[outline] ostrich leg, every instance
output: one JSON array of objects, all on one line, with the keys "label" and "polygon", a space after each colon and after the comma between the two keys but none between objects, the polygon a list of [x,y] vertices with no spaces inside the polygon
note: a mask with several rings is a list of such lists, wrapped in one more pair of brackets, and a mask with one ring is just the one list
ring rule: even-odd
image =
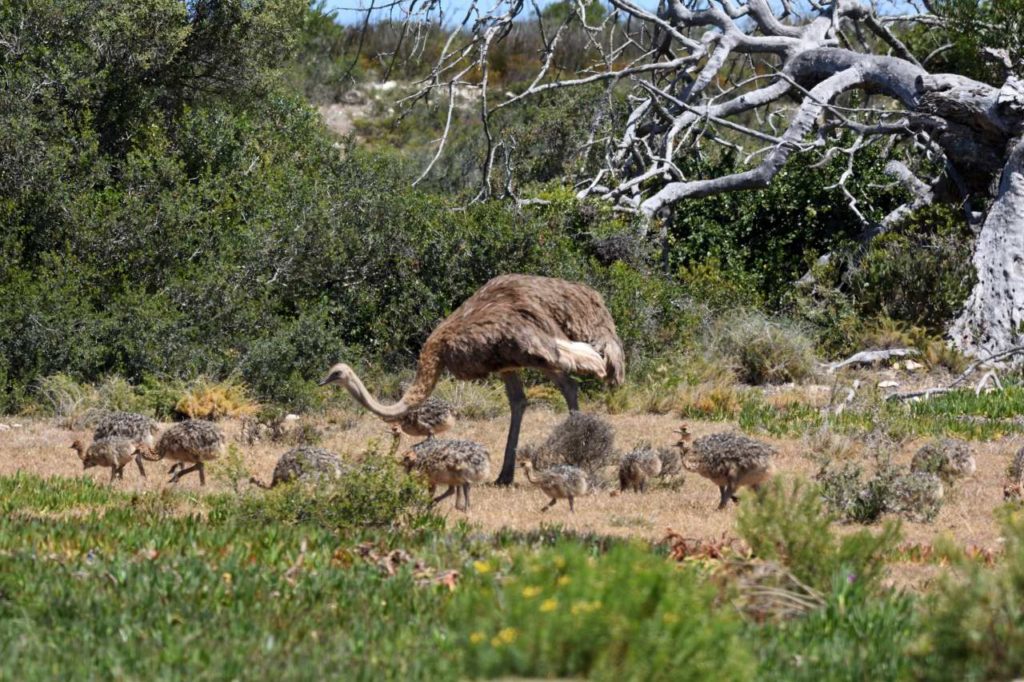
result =
[{"label": "ostrich leg", "polygon": [[524,389],[518,371],[502,372],[506,392],[510,405],[511,412],[509,432],[508,433],[502,468],[496,481],[496,485],[511,485],[514,480],[516,451],[522,418],[527,406],[527,401]]},{"label": "ostrich leg", "polygon": [[573,378],[563,372],[552,370],[547,370],[544,373],[557,387],[565,398],[569,411],[579,411],[578,398],[578,384]]}]

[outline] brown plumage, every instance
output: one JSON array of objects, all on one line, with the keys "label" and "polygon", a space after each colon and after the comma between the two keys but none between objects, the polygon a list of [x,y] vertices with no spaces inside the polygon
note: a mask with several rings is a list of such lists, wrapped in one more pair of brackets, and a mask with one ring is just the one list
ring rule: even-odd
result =
[{"label": "brown plumage", "polygon": [[409,411],[392,424],[392,428],[400,428],[402,432],[411,436],[431,438],[436,435],[448,430],[455,422],[454,410],[451,404],[442,399],[430,396],[416,408]]},{"label": "brown plumage", "polygon": [[[211,422],[203,420],[189,420],[175,424],[166,430],[157,442],[155,450],[157,459],[169,459],[176,462],[167,473],[174,473],[169,482],[175,483],[183,476],[193,471],[198,471],[201,485],[205,485],[205,470],[204,463],[218,458],[225,451],[226,439],[220,428]],[[193,464],[186,468],[185,464]]]},{"label": "brown plumage", "polygon": [[966,442],[960,440],[948,438],[927,443],[915,453],[910,468],[912,472],[923,472],[938,475],[948,485],[958,478],[972,475],[976,470],[976,463],[969,446]]},{"label": "brown plumage", "polygon": [[681,451],[683,467],[710,480],[719,486],[721,498],[718,509],[724,509],[730,500],[739,501],[735,494],[740,487],[747,486],[757,490],[774,472],[773,457],[776,451],[771,446],[739,434],[729,433],[718,433],[700,438],[689,445],[690,435],[685,426],[680,431],[679,447]]},{"label": "brown plumage", "polygon": [[532,463],[528,460],[523,465],[528,481],[538,487],[550,498],[550,502],[539,511],[544,512],[555,504],[558,499],[568,499],[570,512],[574,512],[574,499],[587,493],[589,487],[586,475],[584,471],[576,467],[568,465],[559,465],[535,473]]},{"label": "brown plumage", "polygon": [[296,481],[314,483],[340,477],[344,473],[346,466],[338,455],[322,448],[307,446],[301,446],[290,450],[281,455],[276,464],[273,472],[271,484],[267,485],[254,477],[250,478],[251,483],[265,489],[272,489],[278,485]]},{"label": "brown plumage", "polygon": [[481,482],[490,475],[490,461],[488,451],[481,445],[472,441],[460,440],[430,439],[416,445],[402,457],[402,463],[407,471],[417,470],[424,474],[430,485],[430,489],[432,496],[438,485],[448,485],[448,491],[433,499],[433,505],[455,493],[456,497],[455,509],[468,510],[470,484]]},{"label": "brown plumage", "polygon": [[1021,499],[1024,495],[1024,446],[1016,454],[1008,470],[1008,480],[1004,487],[1004,499],[1008,500]]},{"label": "brown plumage", "polygon": [[134,459],[142,476],[146,476],[142,461],[140,445],[127,438],[115,437],[108,437],[95,440],[90,446],[86,447],[81,440],[75,440],[70,447],[76,451],[83,464],[83,470],[96,466],[103,466],[111,468],[110,483],[116,478],[123,479],[123,472],[125,465]]},{"label": "brown plumage", "polygon": [[546,374],[559,388],[572,411],[578,410],[577,387],[569,375],[575,373],[592,374],[616,386],[623,381],[625,369],[624,352],[613,321],[600,294],[585,285],[552,278],[523,275],[503,275],[490,280],[441,323],[429,336],[421,350],[415,379],[398,402],[392,405],[383,405],[373,397],[350,367],[340,363],[332,367],[320,385],[337,384],[345,387],[364,407],[385,420],[395,420],[421,404],[433,390],[442,371],[446,369],[458,380],[482,379],[493,373],[501,373],[511,408],[511,419],[499,484],[510,484],[513,480],[520,425],[527,401],[519,373],[519,369],[536,369]]},{"label": "brown plumage", "polygon": [[647,480],[660,475],[662,470],[662,461],[658,452],[647,443],[643,443],[622,458],[619,469],[620,490],[624,492],[630,488],[635,492],[641,493],[645,491]]},{"label": "brown plumage", "polygon": [[126,438],[140,445],[145,445],[152,449],[155,445],[155,437],[159,430],[158,424],[152,419],[141,414],[118,411],[106,414],[100,419],[95,428],[93,438],[97,440],[114,437]]}]

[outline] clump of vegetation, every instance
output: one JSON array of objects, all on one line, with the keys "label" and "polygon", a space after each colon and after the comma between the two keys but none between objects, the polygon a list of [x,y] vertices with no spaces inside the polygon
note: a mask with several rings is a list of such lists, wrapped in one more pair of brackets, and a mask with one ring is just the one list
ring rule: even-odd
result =
[{"label": "clump of vegetation", "polygon": [[814,375],[817,370],[817,362],[812,338],[796,323],[778,319],[771,319],[758,311],[746,311],[725,317],[716,324],[708,343],[714,351],[730,363],[742,381],[752,384],[774,384],[806,380]]},{"label": "clump of vegetation", "polygon": [[1019,607],[1024,600],[1024,510],[1007,507],[1000,520],[1001,536],[1005,538],[1002,556],[995,566],[984,566],[963,556],[953,557],[956,572],[945,579],[929,616],[923,623],[923,638],[916,643],[914,652],[921,670],[921,679],[950,680],[980,680],[1015,679],[1024,667],[1024,611]]},{"label": "clump of vegetation", "polygon": [[309,486],[278,486],[264,493],[243,496],[241,503],[220,500],[212,504],[211,515],[220,518],[226,516],[243,518],[254,524],[300,524],[335,530],[374,527],[403,527],[419,525],[429,518],[428,505],[430,499],[425,487],[414,478],[406,475],[395,461],[378,453],[372,453],[346,470],[343,476],[324,480]]},{"label": "clump of vegetation", "polygon": [[235,495],[240,495],[246,485],[250,475],[239,448],[234,444],[229,444],[224,455],[210,463],[214,479],[221,481],[229,487]]},{"label": "clump of vegetation", "polygon": [[524,455],[540,470],[558,464],[567,464],[584,470],[593,485],[597,480],[600,469],[613,463],[615,458],[614,443],[614,430],[607,421],[595,414],[582,412],[570,412],[567,417],[556,426],[543,443],[526,446]]},{"label": "clump of vegetation", "polygon": [[185,389],[185,393],[178,401],[175,407],[176,413],[185,418],[215,421],[227,417],[237,418],[254,414],[258,407],[248,395],[246,386],[234,378],[216,382],[207,377],[200,377],[194,381]]},{"label": "clump of vegetation", "polygon": [[757,557],[781,562],[801,581],[821,591],[829,591],[834,580],[855,580],[866,586],[876,587],[883,574],[886,557],[894,548],[899,538],[899,528],[894,524],[886,524],[880,534],[864,530],[836,538],[830,526],[833,518],[823,506],[820,492],[813,486],[808,486],[798,481],[787,482],[777,478],[764,487],[763,492],[750,504],[741,504],[738,519],[738,531]]},{"label": "clump of vegetation", "polygon": [[457,381],[446,377],[435,388],[434,395],[450,403],[460,419],[473,420],[481,420],[494,418],[502,415],[508,411],[508,402],[501,383],[493,380],[477,381]]},{"label": "clump of vegetation", "polygon": [[880,465],[874,477],[865,480],[860,466],[852,462],[846,462],[838,469],[826,464],[816,477],[821,489],[821,496],[827,507],[842,520],[859,523],[874,523],[884,514],[889,513],[902,516],[910,520],[927,523],[933,521],[941,509],[946,491],[939,477],[931,473],[908,471],[887,463]]},{"label": "clump of vegetation", "polygon": [[614,546],[599,557],[566,543],[551,548],[527,553],[517,551],[510,562],[478,562],[467,586],[454,594],[452,617],[471,623],[458,640],[470,671],[487,678],[509,675],[541,678],[564,677],[609,678],[625,676],[659,679],[668,671],[683,671],[694,679],[722,676],[734,679],[755,675],[750,650],[742,645],[736,623],[726,609],[715,608],[716,594],[694,569],[678,570],[668,562],[640,560],[636,545]]}]

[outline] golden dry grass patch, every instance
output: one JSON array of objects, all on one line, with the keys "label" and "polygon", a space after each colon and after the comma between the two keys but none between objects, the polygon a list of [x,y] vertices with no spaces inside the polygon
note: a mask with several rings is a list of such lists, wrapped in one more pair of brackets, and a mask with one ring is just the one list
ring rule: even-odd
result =
[{"label": "golden dry grass patch", "polygon": [[[538,511],[548,501],[541,491],[528,484],[519,470],[516,486],[510,489],[479,485],[471,493],[472,509],[466,514],[454,510],[451,498],[439,504],[439,511],[451,521],[463,519],[487,532],[506,528],[528,531],[553,522],[574,530],[659,540],[669,527],[690,538],[713,538],[735,533],[736,506],[717,512],[718,490],[711,482],[689,473],[677,490],[658,480],[646,494],[624,493],[613,496],[614,484],[577,500],[575,514],[569,514],[567,502],[561,501],[544,514]],[[933,524],[903,522],[904,535],[907,542],[932,542],[941,534],[951,535],[959,544],[998,549],[1001,543],[993,511],[1002,504],[1002,485],[1007,465],[1023,439],[1019,436],[986,443],[971,443],[979,466],[976,475],[959,483]],[[21,471],[46,476],[88,476],[105,485],[109,477],[109,469],[82,470],[81,462],[69,447],[74,437],[89,439],[89,432],[60,429],[53,420],[23,419],[23,427],[0,433],[0,475],[11,475]],[[391,444],[391,430],[378,419],[362,413],[350,429],[321,419],[313,422],[325,435],[321,446],[348,456],[357,456],[375,442],[377,453],[387,453]],[[625,414],[605,416],[614,427],[616,448],[625,452],[644,440],[655,446],[673,446],[681,419],[669,415]],[[247,474],[269,481],[278,457],[293,446],[265,441],[250,446],[239,443],[240,421],[221,421],[229,442],[236,446]],[[492,476],[500,469],[508,423],[505,416],[486,420],[458,422],[444,437],[472,439],[484,445],[491,454]],[[819,466],[810,458],[806,440],[759,437],[777,447],[776,468],[780,475],[812,478]],[[148,478],[142,479],[132,464],[125,469],[125,479],[112,485],[125,491],[157,491],[166,487],[168,462],[145,462]],[[525,416],[520,443],[541,442],[566,415],[532,407]],[[735,428],[735,424],[685,420],[693,438]],[[205,493],[228,491],[230,486],[216,462],[209,465]],[[905,444],[894,457],[897,463],[907,465],[920,441]],[[200,492],[198,477],[190,474],[176,486],[182,491]],[[404,436],[399,453],[416,441]],[[842,533],[860,526],[839,526]],[[741,499],[753,493],[741,491]]]}]

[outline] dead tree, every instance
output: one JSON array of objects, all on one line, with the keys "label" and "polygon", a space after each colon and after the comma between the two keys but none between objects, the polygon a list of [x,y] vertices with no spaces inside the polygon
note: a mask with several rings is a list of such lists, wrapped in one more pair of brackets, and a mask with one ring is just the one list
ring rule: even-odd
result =
[{"label": "dead tree", "polygon": [[[1024,85],[1008,62],[1005,82],[998,88],[960,75],[929,72],[927,56],[914,55],[899,37],[912,23],[939,26],[945,19],[930,13],[928,1],[919,7],[877,0],[870,5],[856,0],[744,0],[663,0],[655,12],[627,0],[608,0],[612,9],[595,24],[587,24],[587,1],[571,3],[575,10],[552,26],[535,1],[511,0],[471,4],[452,19],[445,0],[396,0],[387,6],[408,24],[410,37],[440,23],[452,29],[432,71],[403,103],[409,107],[439,96],[449,115],[433,161],[443,155],[458,98],[473,90],[486,143],[481,196],[515,196],[509,172],[497,183],[501,163],[510,163],[514,142],[502,139],[494,118],[497,112],[546,92],[601,84],[628,103],[629,113],[604,130],[608,117],[579,122],[591,130],[586,145],[602,162],[575,179],[578,197],[598,197],[639,216],[643,231],[667,211],[691,198],[767,187],[796,151],[850,160],[838,183],[864,227],[865,240],[885,231],[913,209],[938,201],[964,204],[979,232],[974,257],[978,282],[949,333],[954,344],[972,354],[989,355],[1024,343]],[[856,155],[871,146],[889,158],[887,171],[913,198],[881,220],[870,220],[849,187]],[[543,44],[534,79],[518,92],[494,92],[488,74],[488,53],[528,20]],[[686,158],[714,154],[716,149],[731,149],[743,161],[738,171],[715,177],[692,177],[683,170]],[[571,71],[559,63],[560,42],[583,35],[591,64]]]}]

